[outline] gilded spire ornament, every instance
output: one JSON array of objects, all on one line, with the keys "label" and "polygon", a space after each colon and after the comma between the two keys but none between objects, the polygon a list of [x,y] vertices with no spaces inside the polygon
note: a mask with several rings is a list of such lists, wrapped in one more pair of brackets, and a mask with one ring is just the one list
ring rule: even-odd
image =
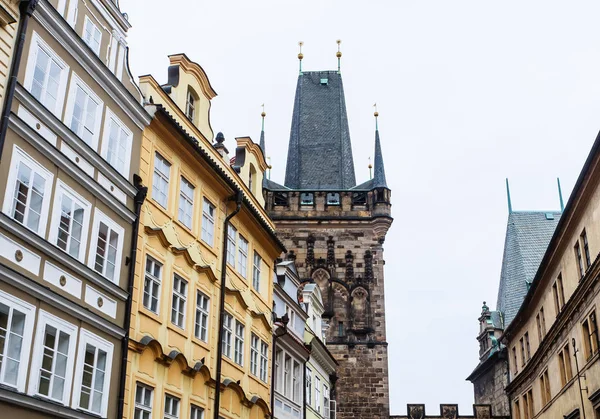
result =
[{"label": "gilded spire ornament", "polygon": [[341,47],[341,42],[342,42],[339,38],[336,42],[338,46],[338,50],[336,54],[336,56],[338,60],[338,73],[340,73],[341,69],[341,60],[342,54],[340,49]]},{"label": "gilded spire ornament", "polygon": [[304,43],[305,42],[301,41],[298,43],[299,47],[299,51],[298,55],[299,63],[299,73],[302,74],[302,62],[303,58],[302,47]]}]

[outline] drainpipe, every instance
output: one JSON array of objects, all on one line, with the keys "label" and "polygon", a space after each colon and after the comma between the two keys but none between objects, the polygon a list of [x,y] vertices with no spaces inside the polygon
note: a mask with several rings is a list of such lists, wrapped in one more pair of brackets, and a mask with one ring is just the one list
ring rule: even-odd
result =
[{"label": "drainpipe", "polygon": [[219,324],[217,345],[216,366],[216,386],[214,404],[214,411],[213,415],[214,419],[219,419],[220,397],[221,371],[222,367],[222,350],[223,328],[226,283],[227,263],[227,250],[228,226],[229,222],[234,216],[238,214],[241,209],[243,195],[241,190],[237,190],[235,195],[229,198],[225,203],[235,200],[236,202],[236,208],[232,213],[228,215],[224,221],[223,226],[222,254],[221,275],[221,287],[219,307]]},{"label": "drainpipe", "polygon": [[16,35],[16,43],[8,79],[8,84],[5,95],[2,114],[0,122],[0,159],[1,159],[11,111],[17,80],[19,70],[26,37],[26,32],[29,19],[33,13],[37,5],[39,0],[26,0],[20,2],[19,6],[20,16],[20,20]]},{"label": "drainpipe", "polygon": [[147,194],[148,188],[141,184],[142,179],[135,173],[133,179],[137,192],[134,201],[134,205],[135,219],[132,224],[132,236],[129,263],[128,282],[128,293],[125,310],[125,319],[124,324],[125,334],[122,339],[121,354],[122,361],[121,366],[121,372],[119,385],[118,406],[117,418],[123,418],[124,408],[124,399],[127,370],[129,336],[131,320],[132,292],[133,293],[135,269],[137,253],[137,248],[141,209]]}]

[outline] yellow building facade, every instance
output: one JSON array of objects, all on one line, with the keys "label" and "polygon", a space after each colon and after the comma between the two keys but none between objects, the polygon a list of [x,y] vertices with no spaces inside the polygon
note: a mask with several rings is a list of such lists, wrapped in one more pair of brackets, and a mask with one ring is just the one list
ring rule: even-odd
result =
[{"label": "yellow building facade", "polygon": [[[186,419],[213,418],[217,382],[221,381],[219,417],[228,418],[264,418],[270,416],[271,318],[274,261],[282,252],[283,246],[274,235],[274,228],[262,206],[262,196],[252,194],[251,189],[261,191],[262,177],[267,165],[261,149],[248,138],[237,138],[236,160],[232,165],[220,134],[212,145],[213,132],[209,120],[210,100],[216,95],[201,67],[182,54],[171,56],[167,84],[160,85],[151,75],[140,78],[140,87],[147,102],[146,109],[154,116],[150,126],[144,131],[140,159],[140,175],[149,192],[141,213],[132,304],[125,404],[125,418],[161,417]],[[222,264],[225,258],[226,281],[223,323],[221,377],[217,378]]]}]

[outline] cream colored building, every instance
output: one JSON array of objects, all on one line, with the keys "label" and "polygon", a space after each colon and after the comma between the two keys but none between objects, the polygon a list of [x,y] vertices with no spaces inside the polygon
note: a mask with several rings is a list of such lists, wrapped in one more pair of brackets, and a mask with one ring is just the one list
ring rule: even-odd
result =
[{"label": "cream colored building", "polygon": [[598,279],[600,268],[598,257],[600,250],[600,142],[600,136],[595,142],[577,181],[569,201],[562,215],[524,300],[512,322],[505,328],[502,341],[507,346],[510,377],[506,390],[511,404],[512,417],[516,419],[551,418],[600,418],[600,371],[597,320],[600,286]]}]

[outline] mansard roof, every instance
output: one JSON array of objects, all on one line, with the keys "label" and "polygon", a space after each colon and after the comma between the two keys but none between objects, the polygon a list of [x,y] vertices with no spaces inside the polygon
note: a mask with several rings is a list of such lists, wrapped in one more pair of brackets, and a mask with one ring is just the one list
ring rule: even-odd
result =
[{"label": "mansard roof", "polygon": [[561,212],[540,212],[516,211],[509,214],[506,233],[500,283],[497,302],[497,310],[501,312],[504,318],[503,325],[508,326],[517,313],[528,291],[530,285],[534,278],[561,216]]},{"label": "mansard roof", "polygon": [[322,190],[327,189],[348,190],[356,185],[349,129],[341,74],[336,71],[312,71],[301,73],[298,78],[294,106],[288,152],[285,181],[285,186],[291,189],[305,189]]}]

